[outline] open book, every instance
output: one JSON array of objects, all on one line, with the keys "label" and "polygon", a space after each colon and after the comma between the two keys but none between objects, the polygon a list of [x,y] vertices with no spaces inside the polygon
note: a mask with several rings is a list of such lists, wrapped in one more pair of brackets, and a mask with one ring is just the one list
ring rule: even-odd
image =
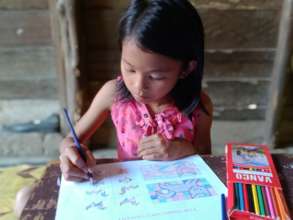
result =
[{"label": "open book", "polygon": [[129,220],[144,219],[168,220],[184,218],[184,220],[198,219],[213,220],[221,219],[221,193],[226,194],[226,187],[202,159],[200,156],[191,156],[183,159],[172,161],[148,161],[142,160],[100,164],[95,167],[95,173],[100,174],[94,184],[88,182],[80,183],[70,182],[62,178],[56,215],[56,220],[75,219]]}]

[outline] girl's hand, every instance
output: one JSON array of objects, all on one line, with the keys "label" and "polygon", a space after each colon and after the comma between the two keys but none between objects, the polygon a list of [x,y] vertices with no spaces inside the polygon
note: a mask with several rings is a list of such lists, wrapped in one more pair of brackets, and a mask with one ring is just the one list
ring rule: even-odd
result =
[{"label": "girl's hand", "polygon": [[143,137],[139,143],[138,148],[138,156],[141,157],[146,160],[172,160],[196,153],[194,148],[191,143],[188,142],[183,140],[167,140],[160,135],[158,134],[154,134],[154,135]]},{"label": "girl's hand", "polygon": [[144,136],[140,141],[138,145],[138,156],[141,157],[146,160],[168,160],[169,156],[170,146],[168,141],[164,139],[161,135],[156,134],[148,136]]},{"label": "girl's hand", "polygon": [[76,147],[72,138],[71,137],[67,137],[61,142],[60,147],[60,168],[63,175],[66,180],[80,182],[85,180],[89,180],[87,174],[92,166],[94,166],[96,163],[95,159],[93,155],[87,146],[81,144],[86,156],[86,162],[82,159]]}]

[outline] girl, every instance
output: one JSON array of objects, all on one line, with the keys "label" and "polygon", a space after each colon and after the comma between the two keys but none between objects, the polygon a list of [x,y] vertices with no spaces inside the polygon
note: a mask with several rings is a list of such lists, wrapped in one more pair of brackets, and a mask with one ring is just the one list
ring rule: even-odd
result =
[{"label": "girl", "polygon": [[[187,0],[133,0],[121,19],[119,29],[119,43],[121,50],[121,73],[116,79],[106,82],[96,95],[90,107],[76,125],[76,132],[81,142],[85,142],[100,126],[110,114],[116,129],[118,140],[118,159],[123,160],[137,159],[154,160],[172,160],[194,154],[206,154],[211,152],[210,132],[212,120],[212,104],[208,96],[202,92],[201,85],[203,72],[204,54],[204,38],[202,22],[197,12]],[[83,144],[87,157],[87,162],[83,162],[76,149],[72,138],[69,134],[60,145],[60,166],[65,179],[73,181],[80,181],[87,180],[89,168],[95,164],[95,160],[89,149]]]}]

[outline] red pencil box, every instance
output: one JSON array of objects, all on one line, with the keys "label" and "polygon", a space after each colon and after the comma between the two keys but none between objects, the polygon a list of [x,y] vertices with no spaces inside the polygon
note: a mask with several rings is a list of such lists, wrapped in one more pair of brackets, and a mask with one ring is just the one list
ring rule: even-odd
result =
[{"label": "red pencil box", "polygon": [[228,193],[227,206],[229,219],[234,220],[270,220],[275,219],[286,220],[290,219],[289,212],[284,197],[282,189],[271,155],[267,146],[263,145],[228,143],[226,146],[226,155],[227,179]]}]

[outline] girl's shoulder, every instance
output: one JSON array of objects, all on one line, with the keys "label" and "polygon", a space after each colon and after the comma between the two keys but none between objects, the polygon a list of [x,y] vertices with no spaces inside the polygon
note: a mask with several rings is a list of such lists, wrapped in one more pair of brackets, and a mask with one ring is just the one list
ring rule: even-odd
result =
[{"label": "girl's shoulder", "polygon": [[201,104],[204,108],[207,111],[208,115],[212,116],[213,112],[213,104],[211,99],[207,93],[206,92],[202,92],[201,95],[200,100]]},{"label": "girl's shoulder", "polygon": [[98,92],[94,98],[93,103],[94,107],[95,105],[99,106],[105,110],[107,109],[110,110],[115,98],[116,90],[116,79],[112,79],[114,80],[110,80],[105,83],[104,84]]}]

